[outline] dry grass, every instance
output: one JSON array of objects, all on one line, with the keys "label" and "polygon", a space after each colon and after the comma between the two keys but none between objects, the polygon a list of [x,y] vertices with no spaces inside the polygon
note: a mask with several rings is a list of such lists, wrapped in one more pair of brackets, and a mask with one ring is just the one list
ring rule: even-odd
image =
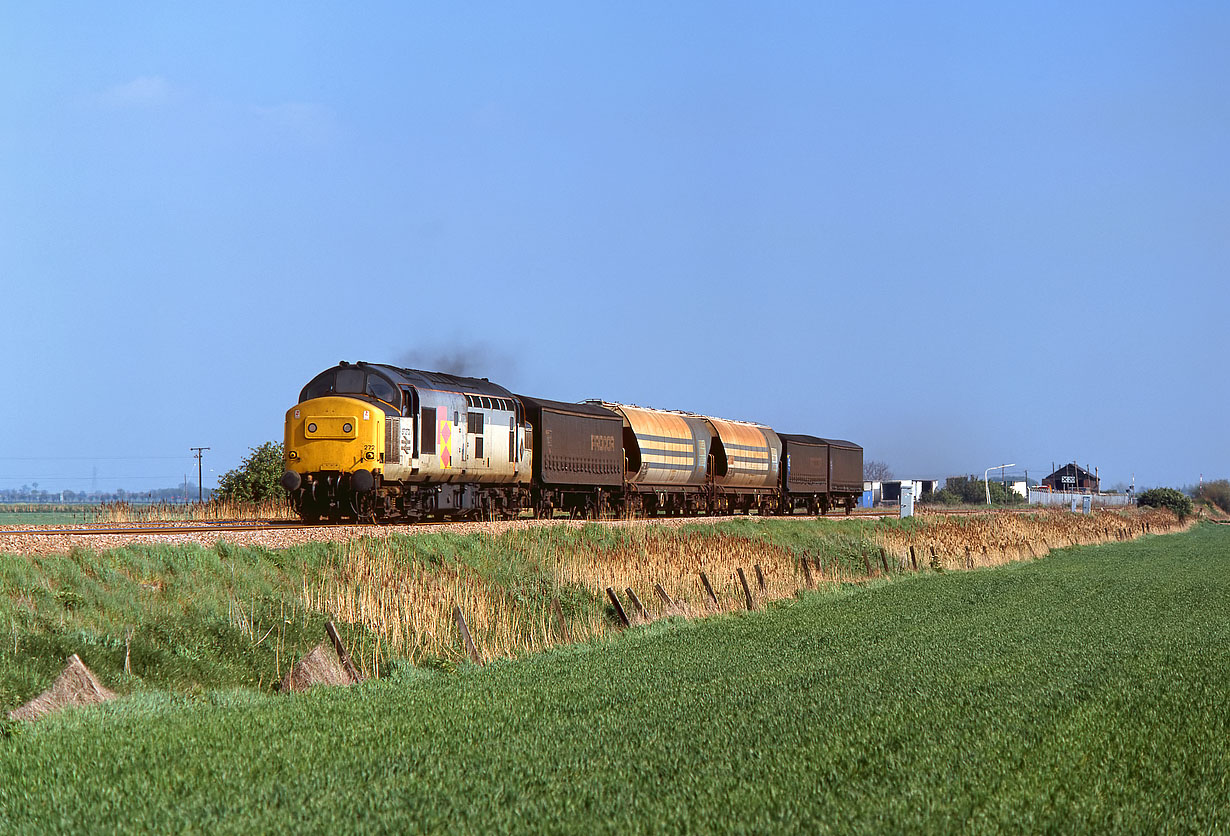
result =
[{"label": "dry grass", "polygon": [[[857,582],[914,570],[959,570],[1037,558],[1054,548],[1119,540],[1189,528],[1166,511],[1126,515],[1106,511],[1087,516],[1052,510],[1029,515],[991,513],[964,517],[929,516],[909,525],[874,526],[863,540],[845,542],[845,552],[803,554],[760,538],[699,528],[633,527],[599,541],[541,530],[516,530],[497,537],[482,536],[479,552],[449,561],[424,551],[412,540],[382,537],[349,542],[334,569],[305,584],[302,595],[307,608],[328,612],[336,621],[362,624],[377,635],[386,655],[421,661],[434,658],[460,660],[464,655],[453,613],[459,606],[484,660],[530,653],[565,642],[600,638],[620,627],[606,599],[606,588],[615,589],[634,623],[671,616],[696,617],[745,609],[748,603],[736,570],[744,571],[755,605],[793,597],[810,582],[815,586]],[[645,608],[644,618],[637,614],[625,591],[631,588]],[[713,588],[717,601],[711,599],[700,580],[703,571]],[[670,607],[655,590],[659,584],[675,605]]]},{"label": "dry grass", "polygon": [[512,598],[508,590],[484,577],[474,567],[432,565],[414,555],[393,549],[389,538],[355,540],[346,545],[341,569],[312,583],[306,580],[302,596],[307,607],[329,613],[337,621],[364,624],[377,634],[387,654],[420,660],[431,657],[460,657],[458,635],[453,613],[457,606],[465,613],[472,633],[487,660],[541,649],[556,643],[546,611],[533,612]]},{"label": "dry grass", "polygon": [[103,524],[161,522],[232,520],[249,521],[278,520],[294,520],[298,518],[285,500],[265,500],[258,502],[212,501],[201,503],[160,503],[148,505],[133,505],[126,502],[104,503],[92,512],[91,522]]},{"label": "dry grass", "polygon": [[1101,510],[1089,515],[1074,514],[1060,509],[1049,509],[1026,515],[991,513],[960,517],[928,516],[921,527],[910,530],[887,529],[877,534],[877,546],[884,548],[892,566],[911,569],[915,560],[921,567],[950,570],[995,566],[1014,561],[1040,557],[1052,549],[1133,539],[1148,533],[1162,534],[1185,530],[1196,522],[1193,518],[1181,523],[1170,511],[1153,510],[1128,513]]}]

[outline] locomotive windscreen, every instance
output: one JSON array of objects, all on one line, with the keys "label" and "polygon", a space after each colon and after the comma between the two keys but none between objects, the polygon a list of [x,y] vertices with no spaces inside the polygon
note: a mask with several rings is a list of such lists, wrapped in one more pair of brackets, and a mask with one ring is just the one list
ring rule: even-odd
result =
[{"label": "locomotive windscreen", "polygon": [[330,370],[317,376],[301,391],[300,402],[333,394],[342,395],[366,395],[382,401],[401,411],[401,396],[396,386],[380,375],[368,372],[360,368],[344,367]]}]

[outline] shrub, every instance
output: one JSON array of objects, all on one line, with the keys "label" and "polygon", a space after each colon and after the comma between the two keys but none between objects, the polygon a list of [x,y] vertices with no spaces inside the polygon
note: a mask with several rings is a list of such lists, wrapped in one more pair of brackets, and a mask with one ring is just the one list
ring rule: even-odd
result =
[{"label": "shrub", "polygon": [[251,453],[238,468],[227,472],[219,480],[219,485],[213,495],[216,500],[247,502],[286,498],[286,493],[279,481],[284,472],[283,447],[280,443],[268,442],[257,448],[250,448]]},{"label": "shrub", "polygon": [[1193,507],[1191,499],[1176,489],[1170,488],[1153,488],[1138,495],[1137,505],[1169,509],[1177,515],[1181,521],[1192,513]]},{"label": "shrub", "polygon": [[1230,513],[1230,480],[1222,479],[1200,484],[1195,493],[1195,500],[1210,503],[1226,513]]}]

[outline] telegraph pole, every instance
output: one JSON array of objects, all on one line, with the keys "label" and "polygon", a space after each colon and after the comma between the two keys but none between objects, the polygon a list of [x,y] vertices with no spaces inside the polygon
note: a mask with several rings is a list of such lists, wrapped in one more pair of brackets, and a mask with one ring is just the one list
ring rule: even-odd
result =
[{"label": "telegraph pole", "polygon": [[212,449],[208,447],[193,447],[189,449],[195,451],[195,456],[198,460],[198,501],[203,503],[203,452]]}]

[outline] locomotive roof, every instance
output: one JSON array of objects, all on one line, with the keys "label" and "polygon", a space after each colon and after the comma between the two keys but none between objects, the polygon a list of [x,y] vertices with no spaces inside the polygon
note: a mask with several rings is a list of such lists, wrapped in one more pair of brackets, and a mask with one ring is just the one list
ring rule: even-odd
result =
[{"label": "locomotive roof", "polygon": [[[461,376],[442,372],[409,369],[383,364],[368,363],[360,361],[353,366],[377,370],[397,383],[421,388],[506,397],[512,396],[511,392],[503,387],[491,382],[486,378],[477,378]],[[343,361],[339,366],[344,367],[352,365]]]}]

